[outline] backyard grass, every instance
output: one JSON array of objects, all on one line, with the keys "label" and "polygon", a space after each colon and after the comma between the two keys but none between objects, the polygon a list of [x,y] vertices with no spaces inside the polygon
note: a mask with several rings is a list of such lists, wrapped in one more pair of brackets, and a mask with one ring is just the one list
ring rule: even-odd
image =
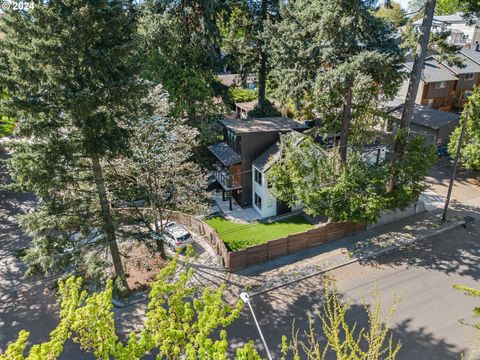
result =
[{"label": "backyard grass", "polygon": [[305,231],[314,227],[301,215],[297,215],[287,219],[270,223],[259,223],[243,224],[228,220],[220,216],[212,217],[205,222],[214,228],[220,237],[231,250],[241,250],[253,245],[261,244],[273,240],[285,237],[291,234]]}]

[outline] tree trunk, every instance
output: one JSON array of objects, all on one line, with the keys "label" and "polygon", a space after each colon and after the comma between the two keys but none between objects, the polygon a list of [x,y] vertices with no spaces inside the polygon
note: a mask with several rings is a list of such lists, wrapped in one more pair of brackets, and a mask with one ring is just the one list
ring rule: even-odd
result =
[{"label": "tree trunk", "polygon": [[[407,140],[406,138],[405,129],[409,128],[415,105],[417,95],[428,47],[429,38],[433,21],[434,13],[436,4],[436,0],[428,0],[425,7],[425,12],[420,33],[413,66],[410,76],[410,80],[400,123],[400,130],[397,134],[395,140],[392,158],[391,161],[393,171],[395,168],[395,164],[402,155]],[[386,191],[391,192],[394,188],[394,173],[392,173],[387,181]]]},{"label": "tree trunk", "polygon": [[101,207],[101,212],[104,224],[104,229],[109,246],[116,275],[120,280],[124,289],[129,290],[126,280],[121,258],[116,239],[115,230],[110,210],[110,205],[107,196],[103,174],[103,172],[98,155],[93,155],[91,158],[92,162],[93,172],[97,191]]},{"label": "tree trunk", "polygon": [[[258,76],[258,105],[263,107],[266,97],[266,83],[267,61],[267,56],[265,52],[264,45],[263,41],[259,37],[257,44],[258,47],[260,64]],[[260,37],[263,32],[264,28],[264,23],[266,19],[267,15],[267,0],[261,0],[259,35]]]},{"label": "tree trunk", "polygon": [[[160,219],[160,211],[154,206],[152,206],[152,210],[154,215],[154,221],[155,231],[159,234],[164,235],[164,224],[163,220]],[[162,259],[167,259],[165,251],[165,242],[162,240],[157,240],[156,243],[157,247],[157,251],[159,252]],[[159,226],[159,223],[163,225]]]},{"label": "tree trunk", "polygon": [[[433,20],[436,3],[436,0],[428,0],[425,9],[425,14],[423,20],[418,43],[415,55],[414,63],[412,71],[410,75],[410,80],[401,119],[400,126],[401,129],[409,128],[414,109],[414,108],[425,60],[428,48],[428,44]],[[395,143],[394,158],[402,152],[403,148],[401,139],[397,139]]]},{"label": "tree trunk", "polygon": [[348,141],[350,125],[351,121],[351,114],[353,95],[352,88],[353,87],[349,86],[346,93],[345,98],[345,102],[343,106],[343,110],[342,127],[340,135],[339,150],[340,161],[337,170],[339,171],[345,164],[347,160]]}]

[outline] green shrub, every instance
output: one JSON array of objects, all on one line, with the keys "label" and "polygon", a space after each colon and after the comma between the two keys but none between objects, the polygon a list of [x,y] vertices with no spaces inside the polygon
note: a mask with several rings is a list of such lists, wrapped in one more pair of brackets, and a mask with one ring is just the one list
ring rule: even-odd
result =
[{"label": "green shrub", "polygon": [[247,89],[243,88],[236,87],[232,87],[229,89],[229,93],[234,102],[247,102],[252,101],[256,99],[258,95],[256,90]]},{"label": "green shrub", "polygon": [[271,101],[267,99],[267,100],[264,101],[263,106],[259,106],[259,104],[257,104],[253,110],[249,112],[249,117],[253,118],[272,117],[276,117],[281,116],[280,112]]},{"label": "green shrub", "polygon": [[15,126],[15,120],[4,116],[0,118],[0,138],[3,137],[11,135],[13,133]]}]

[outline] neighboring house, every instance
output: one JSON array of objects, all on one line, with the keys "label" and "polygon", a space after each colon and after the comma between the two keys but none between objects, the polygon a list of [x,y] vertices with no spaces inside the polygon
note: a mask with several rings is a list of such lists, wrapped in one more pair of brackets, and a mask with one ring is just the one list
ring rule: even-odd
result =
[{"label": "neighboring house", "polygon": [[[460,67],[443,62],[442,65],[453,73],[458,79],[454,85],[454,92],[451,98],[451,105],[456,108],[462,108],[476,85],[480,83],[480,63],[476,62],[469,57],[462,53],[458,55],[461,59],[464,66]],[[471,53],[471,49],[467,49],[467,53]],[[480,61],[480,55],[477,60]]]},{"label": "neighboring house", "polygon": [[[262,170],[262,155],[274,145],[278,142],[281,134],[293,131],[303,131],[307,127],[289,118],[282,117],[236,120],[221,120],[224,129],[224,141],[208,147],[218,160],[216,166],[215,177],[222,190],[224,200],[230,199],[230,207],[233,198],[242,208],[257,203],[256,209],[271,209],[270,204],[274,207],[273,203],[268,202],[264,189],[260,190],[255,184],[266,184],[266,178],[262,172],[262,180],[254,181],[255,167],[253,163],[257,160],[258,170]],[[275,201],[275,215],[289,210]],[[254,186],[257,190],[257,197],[255,199]]]},{"label": "neighboring house", "polygon": [[[447,40],[449,44],[466,47],[471,47],[480,42],[480,23],[478,17],[474,16],[473,17],[465,18],[461,12],[450,15],[440,16],[435,16],[432,25],[432,31],[435,32],[450,31],[451,33]],[[421,29],[423,18],[414,22],[413,24],[415,31],[419,32]]]},{"label": "neighboring house", "polygon": [[[412,116],[410,128],[412,132],[425,135],[428,143],[434,144],[439,147],[447,145],[449,141],[451,134],[459,122],[459,114],[455,113],[442,111],[415,104],[414,112]],[[398,124],[400,123],[404,105],[404,100],[398,99],[395,101],[391,102],[386,106],[385,110],[387,114],[391,115],[394,121]]]},{"label": "neighboring house", "polygon": [[[416,104],[423,105],[433,108],[438,109],[451,106],[453,100],[455,95],[456,86],[458,79],[451,71],[432,57],[429,57],[425,62],[419,87],[416,99]],[[406,79],[401,88],[398,94],[399,97],[405,98],[408,89],[409,79]],[[404,64],[406,71],[411,72],[413,67],[413,62],[408,62]]]},{"label": "neighboring house", "polygon": [[216,76],[222,84],[228,87],[232,87],[234,86],[238,87],[242,87],[254,90],[258,87],[257,86],[258,81],[256,75],[252,74],[248,75],[245,82],[243,84],[242,79],[242,78],[240,74],[220,74]]}]

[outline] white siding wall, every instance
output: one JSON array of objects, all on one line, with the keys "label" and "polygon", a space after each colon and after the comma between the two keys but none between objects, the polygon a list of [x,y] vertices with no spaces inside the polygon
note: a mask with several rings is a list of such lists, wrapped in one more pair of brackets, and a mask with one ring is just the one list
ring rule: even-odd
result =
[{"label": "white siding wall", "polygon": [[386,154],[386,150],[387,150],[386,146],[381,146],[379,147],[374,148],[367,150],[365,150],[362,155],[363,161],[364,161],[370,164],[376,164],[377,160],[377,156],[380,163],[381,162],[385,160]]},{"label": "white siding wall", "polygon": [[[252,166],[252,201],[254,209],[260,214],[262,218],[272,217],[277,215],[276,211],[277,207],[277,203],[276,200],[270,191],[267,186],[267,177],[265,173],[261,173],[262,177],[262,185],[260,186],[255,180],[255,170],[259,170]],[[258,208],[255,204],[255,193],[262,198],[262,209]]]}]

